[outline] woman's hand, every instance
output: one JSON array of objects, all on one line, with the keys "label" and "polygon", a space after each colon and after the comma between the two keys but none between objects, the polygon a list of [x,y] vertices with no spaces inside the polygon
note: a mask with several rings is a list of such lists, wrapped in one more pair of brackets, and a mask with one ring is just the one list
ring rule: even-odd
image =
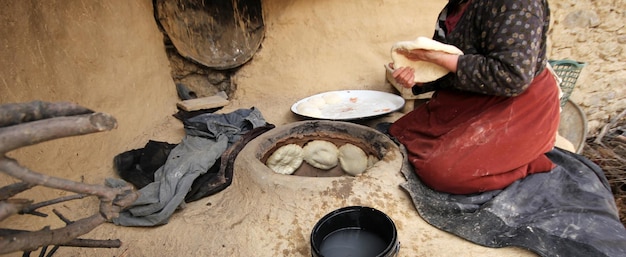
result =
[{"label": "woman's hand", "polygon": [[412,61],[422,61],[433,62],[433,61],[437,56],[438,51],[425,50],[421,49],[414,49],[410,50],[404,49],[397,49],[396,52],[404,56],[408,59]]},{"label": "woman's hand", "polygon": [[412,61],[421,61],[430,62],[438,65],[443,67],[452,72],[456,72],[457,70],[458,55],[446,53],[441,51],[418,49],[406,50],[408,49],[397,49],[396,52],[404,56],[408,59]]},{"label": "woman's hand", "polygon": [[401,85],[405,88],[410,88],[414,86],[415,85],[414,78],[414,69],[410,67],[400,67],[396,69],[394,69],[393,63],[389,63],[389,67],[393,70],[392,76],[394,77],[395,81]]}]

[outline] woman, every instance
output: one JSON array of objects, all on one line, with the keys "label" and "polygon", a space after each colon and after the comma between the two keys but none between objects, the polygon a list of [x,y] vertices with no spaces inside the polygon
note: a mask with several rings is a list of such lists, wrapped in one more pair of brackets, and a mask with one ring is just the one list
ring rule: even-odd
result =
[{"label": "woman", "polygon": [[407,148],[410,161],[421,180],[435,190],[455,194],[468,194],[505,188],[513,182],[530,174],[549,171],[555,166],[544,154],[553,148],[559,121],[559,90],[555,79],[546,67],[546,40],[549,23],[549,8],[546,0],[450,0],[439,16],[434,39],[444,43],[453,45],[463,51],[465,55],[455,55],[437,51],[415,50],[399,52],[410,59],[432,62],[446,68],[450,73],[434,82],[414,85],[414,70],[407,67],[395,67],[393,75],[397,82],[408,88],[413,87],[413,93],[418,94],[434,90],[432,98],[391,125],[389,132]]}]

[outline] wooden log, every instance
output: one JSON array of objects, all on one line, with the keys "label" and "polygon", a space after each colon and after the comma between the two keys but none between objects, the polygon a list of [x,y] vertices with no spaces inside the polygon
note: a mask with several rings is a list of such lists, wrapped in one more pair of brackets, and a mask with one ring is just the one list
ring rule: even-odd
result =
[{"label": "wooden log", "polygon": [[117,127],[117,121],[113,116],[103,113],[94,113],[85,115],[65,117],[58,117],[41,120],[0,128],[0,153],[4,153],[22,147],[60,138],[99,132],[110,130]]},{"label": "wooden log", "polygon": [[4,254],[19,251],[32,251],[42,246],[51,245],[58,245],[67,243],[82,235],[87,233],[107,221],[103,216],[98,213],[89,217],[84,218],[64,227],[52,230],[45,229],[43,230],[31,232],[27,232],[6,236],[0,237],[0,254]]},{"label": "wooden log", "polygon": [[[121,247],[121,241],[117,239],[102,240],[88,239],[83,239],[77,238],[72,240],[65,243],[57,244],[57,246],[72,247],[77,247],[98,248],[117,248]],[[9,229],[0,229],[0,237],[8,237],[19,234],[24,233],[29,233],[34,231],[21,230]]]},{"label": "wooden log", "polygon": [[59,102],[53,103],[38,101],[33,101],[26,103],[13,103],[0,105],[0,127],[4,127],[27,122],[55,117],[70,116],[93,113],[93,111],[73,103],[65,102]]},{"label": "wooden log", "polygon": [[35,184],[32,184],[24,182],[19,182],[9,185],[5,186],[1,188],[0,189],[0,201],[3,200],[10,199],[8,198],[12,197],[17,194],[27,190],[35,186]]}]

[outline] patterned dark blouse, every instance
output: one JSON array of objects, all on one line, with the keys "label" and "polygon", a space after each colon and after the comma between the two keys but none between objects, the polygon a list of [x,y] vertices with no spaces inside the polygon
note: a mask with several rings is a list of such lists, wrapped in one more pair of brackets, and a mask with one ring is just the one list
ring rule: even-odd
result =
[{"label": "patterned dark blouse", "polygon": [[[516,96],[523,92],[529,85],[535,76],[542,72],[546,64],[546,39],[549,26],[550,11],[546,0],[473,0],[468,5],[455,28],[450,32],[445,32],[445,26],[438,26],[433,39],[446,43],[455,45],[466,54],[459,57],[457,70],[456,74],[451,73],[436,81],[428,84],[423,87],[414,87],[414,93],[418,94],[435,89],[454,88],[459,90],[491,95],[504,96]],[[440,20],[445,20],[447,13],[448,5],[440,14]]]}]

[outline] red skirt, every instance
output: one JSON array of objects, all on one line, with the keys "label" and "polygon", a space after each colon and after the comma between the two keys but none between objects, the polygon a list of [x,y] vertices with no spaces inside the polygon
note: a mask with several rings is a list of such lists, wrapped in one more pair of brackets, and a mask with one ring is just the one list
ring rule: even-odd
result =
[{"label": "red skirt", "polygon": [[443,90],[436,91],[429,101],[397,120],[390,128],[390,134],[397,138],[408,150],[408,158],[414,167],[416,173],[424,183],[435,190],[455,194],[468,194],[505,188],[513,182],[532,173],[547,172],[555,166],[544,154],[553,148],[559,123],[559,92],[555,79],[547,69],[534,79],[526,91],[515,97],[490,96],[466,92]]}]

